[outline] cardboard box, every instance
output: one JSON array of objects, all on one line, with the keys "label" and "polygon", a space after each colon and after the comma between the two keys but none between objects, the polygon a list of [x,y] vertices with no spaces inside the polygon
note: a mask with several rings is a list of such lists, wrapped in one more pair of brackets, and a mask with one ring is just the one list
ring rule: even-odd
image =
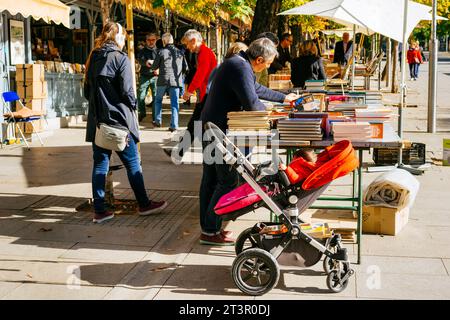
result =
[{"label": "cardboard box", "polygon": [[446,166],[450,166],[450,139],[443,139],[443,165]]},{"label": "cardboard box", "polygon": [[400,210],[395,208],[382,207],[374,206],[363,206],[363,218],[362,231],[365,233],[370,233],[388,235],[397,235],[407,223],[409,218],[409,207],[406,207]]},{"label": "cardboard box", "polygon": [[47,96],[47,82],[45,81],[26,81],[28,82],[17,81],[17,92],[20,98],[23,99],[32,99],[39,98],[37,99],[46,98]]},{"label": "cardboard box", "polygon": [[[34,111],[40,111],[44,113],[42,114],[46,114],[46,109],[47,99],[25,99],[24,104],[26,107]],[[20,108],[17,109],[20,110]]]},{"label": "cardboard box", "polygon": [[39,64],[20,64],[16,65],[16,81],[27,82],[33,82],[44,81],[45,79],[45,69],[43,65]]}]

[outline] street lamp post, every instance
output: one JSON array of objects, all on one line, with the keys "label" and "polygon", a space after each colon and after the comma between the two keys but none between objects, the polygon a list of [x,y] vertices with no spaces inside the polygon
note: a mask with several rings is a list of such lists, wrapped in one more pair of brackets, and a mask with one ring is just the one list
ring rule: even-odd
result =
[{"label": "street lamp post", "polygon": [[437,4],[437,0],[433,0],[432,7],[432,15],[431,38],[430,43],[429,72],[428,99],[428,106],[427,133],[436,133],[436,119],[437,77],[438,50],[439,44],[436,34],[436,26]]}]

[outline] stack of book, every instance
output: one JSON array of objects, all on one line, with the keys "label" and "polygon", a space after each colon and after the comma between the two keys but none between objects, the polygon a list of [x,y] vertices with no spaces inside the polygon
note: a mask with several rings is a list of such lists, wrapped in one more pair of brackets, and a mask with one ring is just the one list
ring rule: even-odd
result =
[{"label": "stack of book", "polygon": [[270,111],[243,111],[239,112],[230,112],[227,114],[228,118],[228,127],[230,131],[243,130],[257,131],[258,130],[265,130],[270,131],[271,126],[270,125]]},{"label": "stack of book", "polygon": [[388,108],[382,107],[375,107],[377,108],[360,109],[356,109],[355,112],[355,117],[357,121],[366,121],[371,123],[374,122],[383,122],[388,121],[391,119],[392,115],[392,110]]},{"label": "stack of book", "polygon": [[345,140],[358,141],[366,141],[372,138],[372,128],[368,122],[333,122],[332,127],[333,135],[335,141]]},{"label": "stack of book", "polygon": [[290,118],[288,119],[282,119],[278,120],[277,128],[280,136],[280,140],[289,141],[307,141],[322,140],[323,136],[322,130],[321,128],[322,118]]},{"label": "stack of book", "polygon": [[305,87],[306,91],[312,92],[323,91],[325,90],[325,80],[309,80],[305,81]]}]

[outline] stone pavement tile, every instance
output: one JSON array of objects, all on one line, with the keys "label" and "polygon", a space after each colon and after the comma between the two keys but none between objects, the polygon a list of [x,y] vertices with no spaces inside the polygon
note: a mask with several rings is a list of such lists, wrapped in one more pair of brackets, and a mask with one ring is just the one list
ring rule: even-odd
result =
[{"label": "stone pavement tile", "polygon": [[142,288],[129,288],[126,286],[116,286],[103,298],[106,300],[152,300],[157,295],[161,288],[160,287]]},{"label": "stone pavement tile", "polygon": [[91,243],[77,243],[76,245],[65,252],[60,257],[61,259],[82,261],[97,262],[120,263],[131,263],[140,261],[147,254],[151,247],[124,246],[120,245],[97,244]]},{"label": "stone pavement tile", "polygon": [[450,277],[450,259],[442,259],[442,260],[447,272],[447,276],[448,274]]},{"label": "stone pavement tile", "polygon": [[231,265],[226,266],[210,265],[180,265],[164,285],[164,288],[169,287],[192,290],[209,290],[218,291],[236,288],[231,277]]},{"label": "stone pavement tile", "polygon": [[440,210],[429,210],[418,208],[414,205],[411,209],[409,218],[409,222],[418,223],[424,226],[450,226],[450,216],[447,210],[442,209]]},{"label": "stone pavement tile", "polygon": [[57,258],[69,249],[75,245],[75,242],[50,241],[34,240],[26,240],[18,238],[0,238],[0,255],[5,256],[25,257],[32,258],[55,259]]},{"label": "stone pavement tile", "polygon": [[130,271],[134,264],[89,264],[76,262],[23,260],[8,259],[0,258],[0,281],[30,282],[41,283],[65,284],[69,281],[74,281],[82,285],[109,286],[113,286],[119,283],[122,278]]},{"label": "stone pavement tile", "polygon": [[335,296],[335,294],[331,292],[329,294],[325,295],[310,295],[288,294],[275,294],[271,292],[268,293],[264,295],[255,297],[255,300],[355,300],[356,298],[351,297]]},{"label": "stone pavement tile", "polygon": [[0,238],[2,237],[17,236],[17,232],[25,227],[32,223],[27,220],[27,215],[22,212],[13,210],[0,210]]},{"label": "stone pavement tile", "polygon": [[427,226],[426,229],[429,233],[432,239],[437,241],[441,241],[441,242],[446,244],[450,244],[450,226]]},{"label": "stone pavement tile", "polygon": [[422,275],[381,274],[379,285],[380,285],[379,290],[377,287],[377,282],[378,278],[373,278],[374,274],[358,275],[357,278],[357,296],[365,298],[409,299],[450,299],[450,277],[446,276]]},{"label": "stone pavement tile", "polygon": [[13,209],[16,210],[22,210],[41,200],[47,196],[40,195],[25,195],[13,193],[0,193],[0,210],[4,209],[9,210]]},{"label": "stone pavement tile", "polygon": [[439,275],[443,276],[448,275],[443,263],[441,259],[420,258],[400,257],[378,256],[362,256],[362,264],[358,265],[357,264],[353,265],[353,269],[357,272],[363,274],[369,274],[373,272],[373,270],[378,270],[383,274],[398,274],[421,275]]},{"label": "stone pavement tile", "polygon": [[69,299],[82,300],[93,300],[102,299],[112,289],[109,287],[81,286],[72,288],[66,285],[44,284],[35,284],[25,283],[2,298],[8,300],[24,299],[25,300],[65,300]]},{"label": "stone pavement tile", "polygon": [[[17,235],[24,239],[35,239],[51,241],[69,241],[89,243],[117,245],[142,246],[152,247],[159,241],[163,234],[157,230],[151,230],[141,227],[131,227],[110,225],[115,220],[128,218],[125,216],[118,217],[101,225],[90,224],[86,225],[63,224],[55,223],[34,223],[19,231]],[[42,229],[50,230],[42,233]]]},{"label": "stone pavement tile", "polygon": [[202,266],[231,266],[235,258],[236,257],[234,253],[220,250],[216,250],[212,249],[206,254],[189,253],[185,259],[183,260],[182,265],[188,266],[190,267],[195,265]]},{"label": "stone pavement tile", "polygon": [[[281,271],[280,279],[277,286],[270,291],[270,293],[275,294],[308,295],[320,296],[320,295],[340,297],[349,297],[356,298],[356,274],[349,279],[348,287],[343,291],[339,293],[333,293],[327,288],[326,281],[326,275],[320,267],[321,271],[316,271],[309,269],[302,269]],[[316,264],[315,268],[319,268]]]},{"label": "stone pavement tile", "polygon": [[1,299],[17,288],[23,284],[19,282],[0,282],[0,299]]},{"label": "stone pavement tile", "polygon": [[178,288],[168,288],[164,287],[166,288],[162,288],[154,298],[154,300],[254,300],[254,297],[245,294],[241,292],[237,289],[215,290],[190,289]]},{"label": "stone pavement tile", "polygon": [[363,236],[362,253],[363,255],[380,256],[414,257],[433,258],[450,258],[450,246],[437,240],[431,239],[427,240],[410,238],[411,237],[395,237]]}]

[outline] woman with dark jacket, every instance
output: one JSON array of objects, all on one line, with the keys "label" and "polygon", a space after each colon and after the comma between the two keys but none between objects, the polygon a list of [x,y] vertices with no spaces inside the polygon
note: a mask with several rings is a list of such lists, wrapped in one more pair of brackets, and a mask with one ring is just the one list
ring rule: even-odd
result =
[{"label": "woman with dark jacket", "polygon": [[316,44],[312,41],[304,41],[300,46],[299,57],[294,59],[291,66],[291,81],[295,87],[300,88],[304,88],[306,80],[321,80],[326,79],[326,76],[322,60],[320,56],[318,56],[318,52]]},{"label": "woman with dark jacket", "polygon": [[127,170],[128,178],[137,200],[139,207],[139,215],[155,214],[163,210],[167,205],[166,201],[156,202],[150,200],[147,195],[141,168],[137,145],[139,141],[139,131],[135,114],[137,102],[133,86],[133,76],[130,61],[127,56],[122,50],[125,44],[125,34],[121,25],[113,22],[108,22],[103,28],[101,35],[95,40],[95,47],[90,54],[86,66],[86,71],[84,87],[84,95],[89,101],[89,105],[86,136],[86,141],[92,142],[94,166],[92,176],[92,188],[95,213],[93,223],[101,223],[114,217],[113,212],[107,211],[105,207],[105,183],[112,151],[98,147],[95,143],[95,133],[100,122],[111,126],[129,131],[127,145],[123,151],[117,153]]}]

